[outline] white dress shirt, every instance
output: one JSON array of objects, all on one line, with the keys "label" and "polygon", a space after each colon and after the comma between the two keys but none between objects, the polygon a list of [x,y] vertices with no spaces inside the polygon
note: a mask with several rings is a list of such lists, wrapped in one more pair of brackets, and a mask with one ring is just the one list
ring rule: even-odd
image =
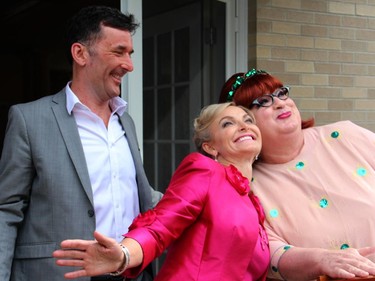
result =
[{"label": "white dress shirt", "polygon": [[119,97],[113,98],[110,102],[110,106],[112,111],[107,129],[101,118],[91,111],[88,107],[81,103],[77,97],[71,90],[68,83],[66,90],[67,96],[67,107],[68,113],[74,115],[83,147],[93,192],[95,214],[96,220],[96,230],[119,241],[123,239],[122,234],[126,233],[131,222],[140,213],[138,191],[136,180],[136,175],[134,163],[124,130],[118,118],[125,112],[127,103]]}]

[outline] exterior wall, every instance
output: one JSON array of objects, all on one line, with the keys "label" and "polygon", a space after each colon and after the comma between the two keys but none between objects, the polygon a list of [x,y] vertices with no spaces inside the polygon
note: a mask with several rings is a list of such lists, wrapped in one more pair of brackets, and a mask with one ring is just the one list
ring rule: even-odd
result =
[{"label": "exterior wall", "polygon": [[256,34],[256,47],[249,46],[249,68],[254,67],[265,70],[279,78],[286,85],[291,85],[291,95],[296,102],[302,114],[302,118],[314,117],[317,125],[329,123],[341,120],[349,120],[375,132],[375,66],[375,0],[249,0],[249,22],[254,13],[250,10],[256,8],[256,25],[249,24],[249,36]]}]

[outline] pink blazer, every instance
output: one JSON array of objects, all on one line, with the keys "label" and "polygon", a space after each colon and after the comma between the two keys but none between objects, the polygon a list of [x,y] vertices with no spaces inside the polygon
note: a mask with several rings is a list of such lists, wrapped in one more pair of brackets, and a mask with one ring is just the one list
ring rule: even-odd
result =
[{"label": "pink blazer", "polygon": [[269,251],[267,237],[261,225],[259,215],[264,218],[264,213],[256,198],[251,199],[249,195],[249,183],[234,166],[226,167],[199,153],[191,153],[181,163],[174,174],[164,196],[154,210],[148,211],[136,218],[125,236],[137,240],[142,246],[144,253],[143,264],[137,268],[128,270],[124,273],[129,277],[134,277],[139,273],[168,247],[166,259],[155,280],[171,280],[178,281],[199,280],[206,281],[215,280],[238,281],[264,280],[269,262]]}]

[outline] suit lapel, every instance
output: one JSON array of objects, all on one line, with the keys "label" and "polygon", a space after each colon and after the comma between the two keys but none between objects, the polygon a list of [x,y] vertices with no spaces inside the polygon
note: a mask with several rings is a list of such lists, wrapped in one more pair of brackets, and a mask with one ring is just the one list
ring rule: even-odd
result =
[{"label": "suit lapel", "polygon": [[68,114],[66,107],[66,97],[65,90],[61,90],[53,99],[52,110],[56,119],[58,125],[62,136],[69,154],[83,187],[91,202],[93,205],[93,197],[91,185],[89,175],[82,145],[75,120],[73,116]]},{"label": "suit lapel", "polygon": [[127,140],[135,163],[136,168],[137,172],[140,166],[144,167],[141,159],[140,158],[139,147],[138,142],[136,137],[135,128],[131,119],[127,112],[126,112],[120,116],[120,121],[124,129]]},{"label": "suit lapel", "polygon": [[134,123],[129,114],[126,112],[120,117],[120,121],[125,131],[125,133],[129,146],[133,159],[136,171],[137,187],[138,187],[139,201],[141,212],[143,212],[147,210],[153,206],[153,202],[151,196],[148,181],[143,168],[143,163],[139,149],[138,141],[136,137],[136,132]]}]

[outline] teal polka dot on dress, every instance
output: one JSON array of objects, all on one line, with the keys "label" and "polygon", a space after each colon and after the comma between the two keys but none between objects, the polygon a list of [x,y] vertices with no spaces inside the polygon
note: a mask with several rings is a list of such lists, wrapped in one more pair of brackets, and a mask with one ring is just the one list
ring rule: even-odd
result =
[{"label": "teal polka dot on dress", "polygon": [[300,161],[302,162],[298,162],[296,165],[296,169],[300,170],[304,168],[305,165],[304,162]]},{"label": "teal polka dot on dress", "polygon": [[328,200],[326,198],[322,198],[319,203],[319,204],[321,208],[325,208],[328,207]]},{"label": "teal polka dot on dress", "polygon": [[271,217],[274,218],[278,217],[278,211],[275,209],[271,209],[273,210],[269,210],[271,211],[269,212]]},{"label": "teal polka dot on dress", "polygon": [[367,170],[365,168],[361,167],[360,167],[358,168],[357,169],[357,174],[360,176],[365,176],[367,174]]},{"label": "teal polka dot on dress", "polygon": [[349,245],[345,243],[346,244],[342,244],[340,248],[341,250],[349,248]]},{"label": "teal polka dot on dress", "polygon": [[339,136],[339,132],[337,131],[335,131],[331,133],[331,137],[334,138],[338,138]]}]

